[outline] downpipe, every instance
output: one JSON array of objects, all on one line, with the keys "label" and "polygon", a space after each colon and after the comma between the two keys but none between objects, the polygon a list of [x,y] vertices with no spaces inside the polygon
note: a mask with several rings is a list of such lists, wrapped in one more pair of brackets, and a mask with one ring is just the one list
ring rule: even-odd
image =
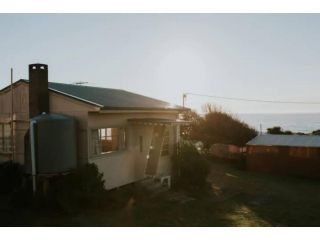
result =
[{"label": "downpipe", "polygon": [[36,121],[32,120],[30,122],[30,136],[31,154],[31,162],[32,182],[32,186],[33,194],[35,195],[37,189],[36,178],[36,157],[35,140],[35,129]]}]

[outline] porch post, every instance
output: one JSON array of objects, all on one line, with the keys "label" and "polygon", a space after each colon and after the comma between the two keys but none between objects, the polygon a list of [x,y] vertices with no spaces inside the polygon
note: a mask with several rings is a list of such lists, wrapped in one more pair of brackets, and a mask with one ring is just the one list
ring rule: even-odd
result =
[{"label": "porch post", "polygon": [[177,124],[176,127],[176,144],[179,145],[180,141],[180,124]]}]

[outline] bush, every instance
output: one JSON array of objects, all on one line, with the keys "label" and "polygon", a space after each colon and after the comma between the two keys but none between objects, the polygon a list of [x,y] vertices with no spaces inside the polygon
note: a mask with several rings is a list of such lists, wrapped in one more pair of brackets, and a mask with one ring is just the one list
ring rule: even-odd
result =
[{"label": "bush", "polygon": [[16,191],[21,188],[23,181],[24,177],[24,173],[23,168],[21,164],[10,161],[8,161],[0,164],[0,194],[8,194]]},{"label": "bush", "polygon": [[234,116],[228,113],[209,104],[206,107],[206,113],[203,117],[197,116],[193,113],[186,116],[186,120],[190,120],[192,122],[188,131],[183,131],[183,138],[203,142],[205,146],[208,150],[211,146],[211,145],[216,143],[229,144],[240,146],[245,145],[248,141],[257,136],[257,131],[244,122],[240,120]]},{"label": "bush", "polygon": [[48,194],[48,198],[58,207],[67,212],[76,212],[82,209],[91,207],[100,206],[103,202],[105,194],[103,175],[102,173],[99,173],[97,166],[94,164],[86,164],[70,172],[69,174],[65,175],[56,176],[50,180],[50,185]]},{"label": "bush", "polygon": [[176,173],[176,180],[175,182],[177,187],[180,187],[186,189],[197,189],[205,187],[207,184],[206,180],[209,172],[209,164],[202,154],[201,155],[193,145],[188,143],[186,143],[181,146],[179,151],[173,158],[173,162],[175,163]]},{"label": "bush", "polygon": [[280,126],[274,126],[276,127],[268,128],[267,129],[267,133],[270,134],[286,135],[291,135],[294,133],[288,130],[285,131],[284,132]]}]

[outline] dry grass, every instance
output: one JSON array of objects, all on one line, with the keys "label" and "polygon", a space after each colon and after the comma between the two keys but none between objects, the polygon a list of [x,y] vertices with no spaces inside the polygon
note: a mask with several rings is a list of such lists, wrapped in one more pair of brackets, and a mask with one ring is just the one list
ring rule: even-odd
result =
[{"label": "dry grass", "polygon": [[138,186],[128,186],[109,193],[105,208],[101,209],[86,210],[79,214],[69,215],[53,212],[38,212],[26,209],[21,211],[9,210],[2,207],[0,211],[0,224],[4,226],[111,226],[320,226],[320,211],[319,207],[320,197],[320,181],[266,175],[238,170],[230,165],[212,161],[209,179],[210,187],[205,191],[190,193],[186,195],[192,196],[194,200],[185,202],[169,200],[168,195],[173,193],[164,193],[152,198],[151,193]]},{"label": "dry grass", "polygon": [[319,210],[318,205],[320,201],[320,191],[318,191],[320,185],[320,181],[262,174],[237,170],[230,165],[216,162],[212,164],[212,171],[209,180],[212,184],[212,191],[217,198],[222,200],[229,206],[231,211],[224,216],[232,221],[229,223],[234,226],[320,226]]}]

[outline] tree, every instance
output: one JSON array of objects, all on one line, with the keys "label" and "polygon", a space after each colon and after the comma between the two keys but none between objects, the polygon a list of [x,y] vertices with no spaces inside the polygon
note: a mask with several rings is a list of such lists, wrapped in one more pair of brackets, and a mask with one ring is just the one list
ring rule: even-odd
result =
[{"label": "tree", "polygon": [[312,135],[320,135],[320,129],[314,131],[313,130]]},{"label": "tree", "polygon": [[202,141],[205,145],[208,149],[212,144],[216,143],[231,144],[242,146],[257,135],[257,131],[235,117],[230,114],[223,111],[210,104],[206,104],[204,107],[206,113],[203,117],[197,118],[197,120],[192,123],[192,127],[188,136],[191,140]]},{"label": "tree", "polygon": [[268,128],[267,131],[268,134],[272,134],[287,135],[291,135],[294,133],[288,130],[285,131],[284,132],[280,126],[274,126],[276,127]]},{"label": "tree", "polygon": [[197,132],[196,130],[203,120],[203,118],[198,114],[194,111],[187,111],[184,116],[184,120],[189,121],[190,121],[190,124],[181,126],[181,133],[184,139],[189,140],[191,140],[197,138],[197,136],[195,136]]}]

